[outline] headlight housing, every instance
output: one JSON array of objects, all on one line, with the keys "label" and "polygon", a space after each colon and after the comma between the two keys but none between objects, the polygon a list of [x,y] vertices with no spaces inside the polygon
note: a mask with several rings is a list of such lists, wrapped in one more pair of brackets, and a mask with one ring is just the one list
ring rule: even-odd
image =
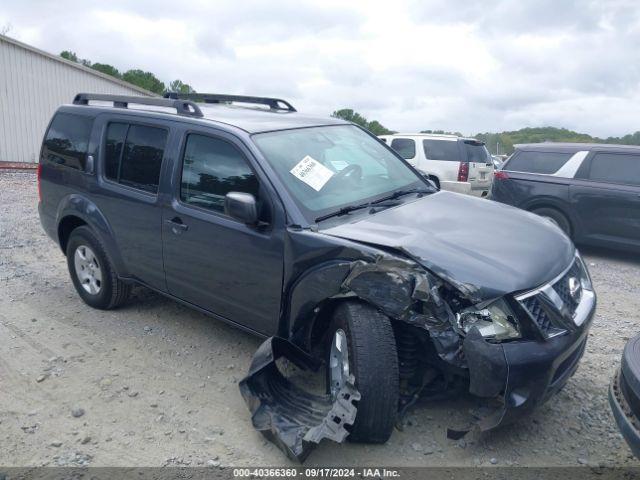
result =
[{"label": "headlight housing", "polygon": [[579,277],[581,284],[582,288],[586,290],[593,291],[593,288],[589,272],[584,261],[579,253],[576,250],[576,260],[581,268],[579,268]]},{"label": "headlight housing", "polygon": [[498,341],[516,339],[521,337],[520,329],[514,313],[506,301],[501,298],[481,308],[473,307],[463,310],[456,314],[457,326],[461,333],[466,334],[474,327],[478,328],[481,335],[485,338]]}]

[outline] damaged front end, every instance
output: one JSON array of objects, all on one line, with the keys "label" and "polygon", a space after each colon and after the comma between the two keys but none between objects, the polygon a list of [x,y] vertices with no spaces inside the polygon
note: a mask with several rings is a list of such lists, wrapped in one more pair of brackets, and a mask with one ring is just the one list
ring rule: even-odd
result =
[{"label": "damaged front end", "polygon": [[[454,394],[468,393],[487,401],[474,423],[448,431],[450,438],[458,438],[473,428],[486,431],[512,421],[529,412],[561,388],[575,371],[584,350],[589,324],[595,308],[595,296],[582,261],[578,256],[563,277],[532,293],[483,300],[474,295],[477,289],[469,285],[460,286],[435,275],[414,260],[385,253],[370,259],[336,263],[331,270],[318,273],[317,287],[310,281],[305,284],[309,291],[324,295],[331,301],[355,298],[373,305],[391,320],[397,348],[400,380],[400,417],[421,398],[445,398]],[[304,392],[282,376],[274,362],[282,355],[303,368],[316,369],[321,362],[283,339],[274,337],[266,341],[256,353],[249,374],[241,383],[241,392],[251,411],[254,426],[285,451],[290,458],[302,460],[323,437],[339,442],[347,438],[349,425],[354,423],[359,394],[355,387],[359,379],[350,377],[332,403],[331,396],[315,396]],[[552,293],[569,274],[578,276],[584,289],[568,311]],[[310,322],[299,321],[293,325],[318,324],[322,309],[315,307]],[[300,330],[291,332],[291,338],[304,338]],[[334,290],[328,285],[327,278],[337,283]]]}]

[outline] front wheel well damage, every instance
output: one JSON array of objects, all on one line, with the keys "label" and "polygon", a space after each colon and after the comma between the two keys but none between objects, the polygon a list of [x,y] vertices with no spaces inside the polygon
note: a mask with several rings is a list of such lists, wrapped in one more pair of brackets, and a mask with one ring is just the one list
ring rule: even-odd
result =
[{"label": "front wheel well damage", "polygon": [[[397,386],[400,429],[403,415],[419,398],[441,399],[462,393],[495,394],[503,390],[502,378],[496,378],[494,382],[483,383],[481,377],[470,379],[471,374],[477,376],[478,368],[471,369],[467,362],[475,361],[481,369],[485,365],[473,356],[489,350],[493,355],[487,368],[500,367],[499,347],[487,349],[483,338],[471,335],[466,346],[475,360],[467,356],[464,339],[454,312],[476,304],[474,285],[458,285],[450,283],[445,276],[435,275],[412,260],[386,252],[364,260],[339,261],[314,268],[296,282],[289,296],[288,321],[280,331],[283,337],[276,343],[287,343],[281,350],[282,355],[304,356],[321,365],[336,309],[347,301],[369,306],[389,319],[398,362]],[[241,383],[241,391],[252,413],[254,426],[292,457],[301,460],[308,454],[307,432],[321,424],[322,416],[304,418],[298,415],[289,397],[304,398],[303,394],[279,378],[274,363],[265,350],[274,350],[273,345],[261,347],[257,352],[249,374]],[[291,429],[298,437],[292,438],[278,418],[295,416],[300,421]],[[322,436],[343,441],[351,430],[347,427],[338,436],[325,430]],[[484,422],[490,429],[502,420],[501,411],[499,407],[491,417],[499,422]],[[357,394],[358,377],[353,375],[350,395]],[[324,402],[323,410],[341,407]],[[351,406],[358,408],[355,400]],[[277,339],[273,337],[264,344]]]}]

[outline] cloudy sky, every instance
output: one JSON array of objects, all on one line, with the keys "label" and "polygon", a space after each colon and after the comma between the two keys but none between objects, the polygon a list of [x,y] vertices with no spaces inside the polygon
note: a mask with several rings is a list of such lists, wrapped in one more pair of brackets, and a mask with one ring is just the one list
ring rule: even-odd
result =
[{"label": "cloudy sky", "polygon": [[67,0],[0,2],[0,27],[10,26],[10,36],[55,54],[68,49],[94,62],[110,63],[122,71],[138,67],[153,72],[166,83],[178,77],[199,91],[286,97],[301,111],[326,115],[339,108],[350,107],[396,131],[443,129],[470,133],[518,129],[527,126],[561,126],[600,136],[619,135],[640,130],[640,9],[637,0],[586,1],[560,0],[486,0],[481,2],[441,0],[351,1],[256,0],[167,2],[142,0],[92,2]]}]

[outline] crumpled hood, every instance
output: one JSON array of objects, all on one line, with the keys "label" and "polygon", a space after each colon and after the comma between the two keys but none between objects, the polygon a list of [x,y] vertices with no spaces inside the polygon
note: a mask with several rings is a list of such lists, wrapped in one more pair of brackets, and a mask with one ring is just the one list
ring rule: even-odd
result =
[{"label": "crumpled hood", "polygon": [[498,297],[508,293],[535,288],[559,275],[571,262],[576,251],[573,243],[551,222],[528,212],[485,199],[442,191],[418,200],[362,217],[352,222],[320,230],[325,234],[401,251],[478,302]]}]

